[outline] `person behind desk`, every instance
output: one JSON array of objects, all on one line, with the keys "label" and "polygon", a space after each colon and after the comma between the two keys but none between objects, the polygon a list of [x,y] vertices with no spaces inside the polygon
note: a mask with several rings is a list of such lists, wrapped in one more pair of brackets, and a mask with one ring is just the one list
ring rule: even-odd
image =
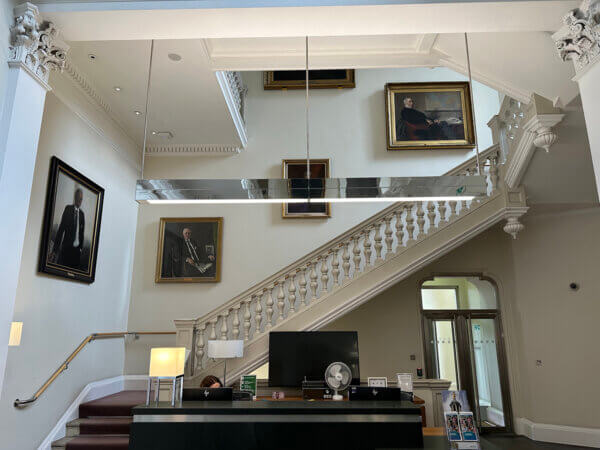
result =
[{"label": "person behind desk", "polygon": [[219,378],[213,375],[209,375],[205,377],[204,377],[200,384],[200,388],[219,388],[223,387],[223,385],[219,379]]}]

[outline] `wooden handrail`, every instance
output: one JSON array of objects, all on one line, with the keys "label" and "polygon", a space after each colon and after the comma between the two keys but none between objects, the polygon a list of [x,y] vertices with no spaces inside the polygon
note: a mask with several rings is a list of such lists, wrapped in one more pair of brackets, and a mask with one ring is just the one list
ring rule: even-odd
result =
[{"label": "wooden handrail", "polygon": [[39,389],[29,399],[23,400],[16,399],[14,402],[14,406],[20,408],[28,405],[36,401],[41,395],[54,381],[59,375],[67,369],[69,364],[83,349],[89,342],[99,339],[126,338],[125,337],[130,335],[134,336],[145,335],[175,335],[175,332],[110,332],[108,333],[93,333],[87,336],[71,354],[67,358],[61,365]]}]

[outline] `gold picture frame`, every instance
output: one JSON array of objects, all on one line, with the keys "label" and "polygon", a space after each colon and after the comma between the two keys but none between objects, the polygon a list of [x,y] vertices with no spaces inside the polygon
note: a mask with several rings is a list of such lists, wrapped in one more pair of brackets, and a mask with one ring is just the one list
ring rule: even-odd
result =
[{"label": "gold picture frame", "polygon": [[385,91],[387,150],[442,149],[469,149],[475,146],[473,118],[469,82],[432,82],[430,83],[386,83]]},{"label": "gold picture frame", "polygon": [[[355,79],[355,73],[354,69],[332,69],[330,70],[309,70],[309,89],[336,89],[355,88],[356,84]],[[263,74],[263,86],[265,90],[306,89],[305,74],[305,70],[294,70],[292,71],[265,71]]]},{"label": "gold picture frame", "polygon": [[[329,203],[282,203],[282,217],[287,219],[294,218],[327,218],[331,217],[331,204]],[[306,159],[284,159],[282,162],[282,176],[284,179],[289,178],[301,179],[306,178]],[[315,179],[320,178],[330,178],[330,159],[309,159],[311,174],[311,178]]]},{"label": "gold picture frame", "polygon": [[222,243],[223,217],[181,218],[160,218],[157,260],[155,278],[155,283],[168,283],[181,282],[185,283],[206,282],[219,282],[221,278]]}]

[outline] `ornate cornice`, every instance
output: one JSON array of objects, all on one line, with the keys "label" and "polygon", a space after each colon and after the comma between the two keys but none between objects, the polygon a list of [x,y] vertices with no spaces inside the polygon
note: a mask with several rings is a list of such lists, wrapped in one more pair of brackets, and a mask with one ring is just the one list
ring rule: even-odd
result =
[{"label": "ornate cornice", "polygon": [[221,145],[205,145],[201,144],[181,145],[173,144],[175,145],[152,146],[148,146],[146,150],[146,155],[149,156],[190,155],[213,154],[236,154],[240,153],[241,149],[235,146]]},{"label": "ornate cornice", "polygon": [[573,61],[576,72],[579,73],[600,58],[600,0],[584,0],[580,7],[572,10],[563,17],[563,26],[552,36],[555,42],[559,55],[563,61],[569,60]]},{"label": "ornate cornice", "polygon": [[14,25],[10,28],[11,35],[8,64],[12,67],[18,66],[23,68],[48,90],[48,84],[49,73],[53,70],[62,71],[65,65],[66,55],[69,47],[59,38],[59,32],[52,22],[45,21],[40,18],[38,8],[30,3],[24,3],[14,8]]}]

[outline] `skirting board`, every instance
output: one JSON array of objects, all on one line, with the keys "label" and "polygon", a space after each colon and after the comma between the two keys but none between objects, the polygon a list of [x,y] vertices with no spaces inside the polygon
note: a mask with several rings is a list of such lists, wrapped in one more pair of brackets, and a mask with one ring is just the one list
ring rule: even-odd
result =
[{"label": "skirting board", "polygon": [[38,448],[38,450],[51,450],[51,443],[66,435],[66,424],[72,420],[78,418],[79,404],[89,401],[125,390],[146,390],[148,377],[143,375],[120,375],[112,378],[101,380],[87,384],[69,407]]},{"label": "skirting board", "polygon": [[566,426],[547,424],[535,423],[525,418],[517,418],[515,421],[515,430],[517,434],[525,436],[536,441],[548,442],[589,447],[600,448],[600,428],[589,428]]}]

